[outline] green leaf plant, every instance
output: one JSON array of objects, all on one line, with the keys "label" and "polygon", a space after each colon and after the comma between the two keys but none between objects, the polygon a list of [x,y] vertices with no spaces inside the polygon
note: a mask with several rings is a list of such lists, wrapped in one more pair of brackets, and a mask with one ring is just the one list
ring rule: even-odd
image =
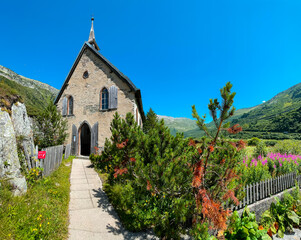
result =
[{"label": "green leaf plant", "polygon": [[277,235],[281,238],[283,238],[285,232],[292,232],[293,230],[293,226],[298,226],[300,223],[300,217],[296,212],[296,203],[300,204],[300,201],[295,201],[292,196],[286,193],[283,200],[281,202],[277,197],[275,198],[276,202],[277,203],[272,203],[269,210],[265,211],[262,215],[261,222],[265,227],[269,228],[268,232],[270,236],[277,233]]},{"label": "green leaf plant", "polygon": [[225,238],[228,240],[246,240],[244,239],[251,240],[269,240],[272,238],[267,234],[267,230],[257,224],[255,214],[250,212],[248,208],[246,207],[240,217],[237,211],[234,211],[234,212],[230,218],[230,223],[229,223],[227,231],[225,233]]}]

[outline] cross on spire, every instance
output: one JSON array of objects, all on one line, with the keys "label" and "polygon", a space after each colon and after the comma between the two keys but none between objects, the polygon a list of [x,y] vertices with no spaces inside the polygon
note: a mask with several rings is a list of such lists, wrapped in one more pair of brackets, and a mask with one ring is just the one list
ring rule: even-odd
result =
[{"label": "cross on spire", "polygon": [[94,47],[98,52],[100,49],[97,44],[95,38],[94,30],[93,25],[94,17],[92,17],[91,20],[92,21],[90,33],[88,43],[90,43],[93,47],[94,45]]}]

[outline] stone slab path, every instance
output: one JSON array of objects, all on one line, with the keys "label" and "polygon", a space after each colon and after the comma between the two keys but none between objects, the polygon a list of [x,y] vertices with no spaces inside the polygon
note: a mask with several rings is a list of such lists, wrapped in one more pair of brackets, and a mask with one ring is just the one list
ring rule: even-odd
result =
[{"label": "stone slab path", "polygon": [[120,239],[157,239],[155,236],[149,233],[134,233],[127,231],[123,228],[119,219],[113,208],[110,204],[106,195],[102,189],[102,183],[98,175],[91,165],[90,159],[73,159],[70,181],[71,185],[70,193],[69,212],[69,240],[82,240],[111,239],[115,240]]}]

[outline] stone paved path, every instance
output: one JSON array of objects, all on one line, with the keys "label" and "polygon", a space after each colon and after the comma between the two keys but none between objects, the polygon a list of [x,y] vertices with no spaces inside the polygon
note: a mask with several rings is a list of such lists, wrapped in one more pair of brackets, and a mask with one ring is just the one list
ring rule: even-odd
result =
[{"label": "stone paved path", "polygon": [[102,183],[96,172],[94,170],[91,164],[90,160],[80,159],[73,159],[70,181],[71,185],[70,195],[69,212],[70,223],[69,224],[69,239],[74,240],[115,239],[158,239],[149,233],[132,233],[124,230],[117,215],[108,200],[106,195],[102,189]]}]

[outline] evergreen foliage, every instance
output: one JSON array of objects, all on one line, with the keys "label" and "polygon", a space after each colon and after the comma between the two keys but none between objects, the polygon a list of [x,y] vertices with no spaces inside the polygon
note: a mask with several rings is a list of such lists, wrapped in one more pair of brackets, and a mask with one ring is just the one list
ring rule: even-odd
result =
[{"label": "evergreen foliage", "polygon": [[144,133],[148,133],[151,129],[155,127],[158,121],[158,118],[156,114],[152,109],[151,107],[146,116],[146,119],[143,125],[143,129]]},{"label": "evergreen foliage", "polygon": [[231,93],[232,85],[228,82],[225,87],[221,89],[222,102],[221,103],[216,99],[210,99],[208,106],[211,115],[214,121],[215,129],[214,134],[210,133],[205,123],[205,116],[202,119],[198,114],[194,106],[192,107],[193,111],[193,117],[197,119],[197,125],[206,133],[207,137],[202,139],[198,152],[200,153],[198,159],[193,168],[194,174],[192,185],[193,185],[197,211],[194,215],[194,221],[196,227],[198,222],[202,222],[207,221],[213,229],[224,231],[227,227],[226,221],[230,213],[228,209],[223,206],[223,202],[229,201],[238,204],[239,202],[235,195],[239,188],[234,183],[238,177],[234,169],[239,157],[239,151],[245,147],[245,143],[241,140],[237,141],[230,141],[224,138],[222,132],[226,131],[230,134],[235,134],[243,130],[238,124],[231,127],[229,123],[224,124],[226,120],[234,114],[235,109],[232,105],[234,100],[235,93]]},{"label": "evergreen foliage", "polygon": [[34,138],[35,144],[39,146],[39,148],[45,148],[51,146],[59,145],[63,144],[67,136],[66,129],[67,131],[67,121],[62,117],[61,113],[57,110],[56,106],[51,99],[48,99],[48,105],[44,110],[40,112],[36,119],[35,124]]},{"label": "evergreen foliage", "polygon": [[117,112],[111,124],[112,135],[111,140],[106,141],[104,150],[101,156],[92,155],[91,159],[97,167],[101,168],[109,173],[108,183],[105,187],[108,194],[125,225],[129,230],[136,231],[154,226],[154,230],[159,236],[164,237],[179,239],[179,234],[184,231],[184,227],[187,220],[187,216],[191,216],[194,200],[192,194],[191,179],[192,181],[191,160],[196,153],[195,148],[188,145],[188,140],[184,140],[183,136],[179,134],[175,137],[171,135],[168,128],[164,125],[164,121],[152,121],[153,127],[149,129],[147,134],[144,134],[140,127],[136,123],[132,114],[127,114],[126,119],[121,119]]},{"label": "evergreen foliage", "polygon": [[[90,157],[95,166],[108,173],[108,181],[103,186],[126,228],[137,231],[149,228],[153,228],[156,234],[163,239],[179,239],[181,233],[187,233],[187,229],[191,228],[190,234],[197,238],[209,239],[208,227],[224,231],[227,227],[226,220],[230,211],[221,202],[231,201],[237,204],[238,200],[235,196],[238,188],[235,184],[236,175],[233,169],[239,156],[239,152],[246,144],[242,141],[228,141],[222,136],[221,131],[226,131],[232,134],[238,133],[241,129],[238,125],[231,127],[222,123],[234,113],[233,100],[235,94],[230,92],[232,86],[229,82],[221,91],[223,101],[220,105],[217,99],[210,100],[209,109],[216,123],[215,135],[211,136],[210,133],[198,143],[190,139],[184,139],[183,134],[172,135],[163,120],[159,121],[154,118],[155,114],[150,112],[148,119],[151,124],[147,125],[145,133],[136,123],[132,114],[127,114],[124,120],[116,113],[111,124],[112,138],[106,140],[104,150],[101,155],[91,155]],[[193,106],[193,116],[197,118],[197,125],[206,131],[205,121],[199,117]]]}]

